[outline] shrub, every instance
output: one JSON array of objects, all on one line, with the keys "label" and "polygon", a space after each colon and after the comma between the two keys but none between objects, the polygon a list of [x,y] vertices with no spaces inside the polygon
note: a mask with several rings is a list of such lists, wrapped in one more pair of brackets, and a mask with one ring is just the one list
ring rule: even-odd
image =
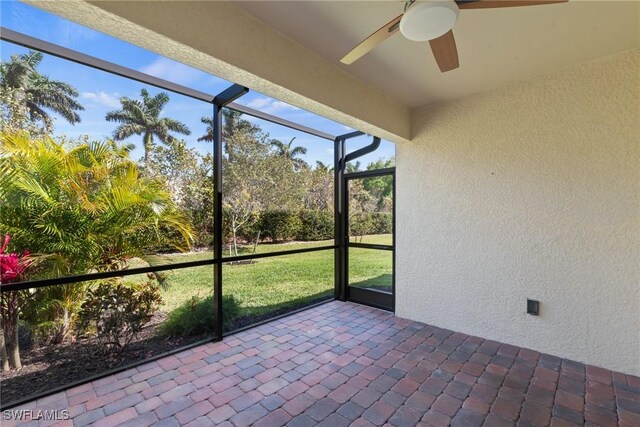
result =
[{"label": "shrub", "polygon": [[389,234],[393,232],[393,217],[392,213],[388,212],[375,212],[370,214],[371,215],[370,222],[369,221],[370,227],[369,234]]},{"label": "shrub", "polygon": [[213,235],[213,231],[210,230],[200,231],[199,230],[195,232],[194,241],[194,247],[199,248],[208,248],[214,246]]},{"label": "shrub", "polygon": [[274,210],[263,212],[260,218],[260,229],[264,238],[270,238],[273,242],[293,240],[298,235],[302,225],[300,218],[296,213],[289,211]]},{"label": "shrub", "polygon": [[[159,331],[160,335],[165,336],[191,336],[211,334],[213,329],[215,320],[213,296],[203,298],[194,296],[170,313],[167,320],[160,326]],[[240,310],[240,306],[234,297],[230,296],[223,296],[223,319],[224,330],[230,330],[233,326],[235,320],[238,316]]]},{"label": "shrub", "polygon": [[309,241],[326,240],[334,237],[334,220],[333,215],[330,211],[310,210],[304,210],[299,213],[301,225],[297,238],[298,240]]},{"label": "shrub", "polygon": [[120,354],[149,321],[158,309],[162,301],[158,284],[150,277],[148,281],[139,283],[129,282],[122,282],[117,279],[101,281],[96,285],[88,288],[85,297],[78,314],[78,329],[83,334],[91,333],[100,347],[105,350],[117,349]]},{"label": "shrub", "polygon": [[370,234],[374,234],[370,231],[374,228],[372,227],[371,214],[364,212],[362,213],[353,214],[349,219],[349,235],[354,236],[361,236]]},{"label": "shrub", "polygon": [[393,232],[393,215],[389,212],[366,212],[354,214],[350,219],[350,235],[355,236],[359,236],[377,234],[389,234]]}]

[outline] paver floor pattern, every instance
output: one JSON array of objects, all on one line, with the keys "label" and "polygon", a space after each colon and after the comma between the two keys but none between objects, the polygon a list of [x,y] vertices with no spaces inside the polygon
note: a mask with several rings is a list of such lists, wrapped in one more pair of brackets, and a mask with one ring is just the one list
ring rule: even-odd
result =
[{"label": "paver floor pattern", "polygon": [[404,319],[384,311],[351,303],[334,301],[231,336],[222,342],[207,344],[31,402],[14,409],[67,409],[72,418],[57,425],[134,426],[212,426],[369,426],[373,425],[412,426],[543,426],[604,425],[640,426],[640,378]]}]

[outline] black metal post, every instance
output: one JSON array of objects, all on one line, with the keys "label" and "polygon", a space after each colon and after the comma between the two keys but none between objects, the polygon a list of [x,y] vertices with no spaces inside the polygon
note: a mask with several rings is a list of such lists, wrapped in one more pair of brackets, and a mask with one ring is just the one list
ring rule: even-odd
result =
[{"label": "black metal post", "polygon": [[340,196],[340,204],[341,214],[340,218],[341,222],[341,266],[340,283],[342,299],[345,302],[349,296],[348,284],[349,280],[349,253],[348,249],[349,241],[349,231],[348,202],[349,198],[348,193],[348,183],[345,178],[347,160],[346,147],[346,139],[342,139],[342,155],[340,177],[340,185],[341,189]]},{"label": "black metal post", "polygon": [[248,88],[235,84],[222,92],[213,99],[214,133],[213,131],[214,143],[214,191],[215,195],[214,208],[214,263],[213,267],[214,281],[214,303],[215,323],[214,327],[215,335],[215,340],[219,341],[223,339],[223,314],[222,293],[223,217],[222,164],[223,153],[222,150],[222,120],[223,116],[222,111],[223,107],[248,92]]},{"label": "black metal post", "polygon": [[343,282],[344,244],[343,218],[342,220],[343,210],[342,194],[344,190],[344,146],[345,146],[343,137],[337,137],[334,142],[334,242],[335,246],[334,257],[334,265],[335,287],[334,298],[345,302],[346,298]]},{"label": "black metal post", "polygon": [[346,301],[348,297],[348,248],[349,244],[348,239],[348,195],[347,180],[345,174],[347,161],[348,162],[375,151],[379,146],[382,140],[378,137],[373,137],[373,141],[368,145],[352,152],[348,154],[346,152],[346,140],[364,135],[360,130],[336,137],[334,144],[334,180],[335,196],[334,200],[335,252],[334,262],[335,268],[335,298],[339,300]]}]

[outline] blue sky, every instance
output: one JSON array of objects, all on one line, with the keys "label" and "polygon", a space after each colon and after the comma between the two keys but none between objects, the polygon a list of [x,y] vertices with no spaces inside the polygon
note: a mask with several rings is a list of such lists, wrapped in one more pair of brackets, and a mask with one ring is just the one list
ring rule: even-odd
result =
[{"label": "blue sky", "polygon": [[[214,95],[229,86],[230,82],[117,39],[16,1],[0,0],[0,20],[1,26],[41,39]],[[80,113],[83,122],[74,126],[59,118],[55,122],[55,134],[77,136],[86,134],[99,139],[108,138],[117,124],[105,122],[104,117],[107,112],[118,109],[120,105],[118,99],[123,96],[136,98],[144,86],[152,94],[158,93],[159,89],[47,55],[39,67],[40,72],[54,79],[71,83],[80,93],[79,101],[86,109]],[[345,134],[353,129],[251,90],[237,102],[333,135]],[[202,153],[211,151],[211,144],[197,142],[197,138],[205,133],[206,126],[200,122],[200,118],[211,114],[212,105],[170,92],[171,100],[163,113],[185,123],[191,130],[191,135],[183,137],[190,147],[195,147]],[[306,147],[308,151],[305,160],[312,165],[318,160],[327,163],[333,163],[333,144],[328,141],[257,119],[249,118],[261,126],[270,136],[287,142],[296,136],[294,144]],[[376,152],[360,159],[363,164],[382,158],[388,158],[394,155],[395,145],[385,141]],[[28,52],[24,48],[5,42],[0,42],[0,58],[6,62],[12,55]],[[361,137],[349,144],[348,150],[356,149],[370,142],[370,137]],[[143,156],[138,137],[131,137],[129,142],[136,143],[137,147],[133,154],[134,159]]]}]

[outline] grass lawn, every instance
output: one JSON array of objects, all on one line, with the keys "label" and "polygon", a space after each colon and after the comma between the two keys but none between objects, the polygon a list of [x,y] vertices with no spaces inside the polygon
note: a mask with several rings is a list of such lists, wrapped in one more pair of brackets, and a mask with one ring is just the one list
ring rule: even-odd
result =
[{"label": "grass lawn", "polygon": [[[254,264],[223,265],[223,294],[234,296],[241,307],[241,316],[265,314],[292,305],[302,305],[307,302],[333,293],[334,282],[334,250],[280,256],[271,258],[258,259]],[[162,310],[168,312],[174,309],[193,296],[205,297],[212,294],[213,278],[213,265],[175,270],[166,272],[168,288],[162,292],[164,301]],[[351,258],[349,273],[351,283],[357,286],[383,287],[390,283],[391,265],[391,252],[354,248],[350,250]],[[136,267],[208,259],[212,258],[212,251],[159,255],[149,258],[147,262],[140,260],[133,260],[130,267]],[[332,245],[334,241],[322,241],[318,242],[302,242],[279,244],[260,244],[255,253],[264,253],[328,245]],[[367,242],[381,244],[389,241],[388,234],[377,236],[367,236]],[[251,253],[254,249],[250,246],[239,248],[242,254]]]}]

